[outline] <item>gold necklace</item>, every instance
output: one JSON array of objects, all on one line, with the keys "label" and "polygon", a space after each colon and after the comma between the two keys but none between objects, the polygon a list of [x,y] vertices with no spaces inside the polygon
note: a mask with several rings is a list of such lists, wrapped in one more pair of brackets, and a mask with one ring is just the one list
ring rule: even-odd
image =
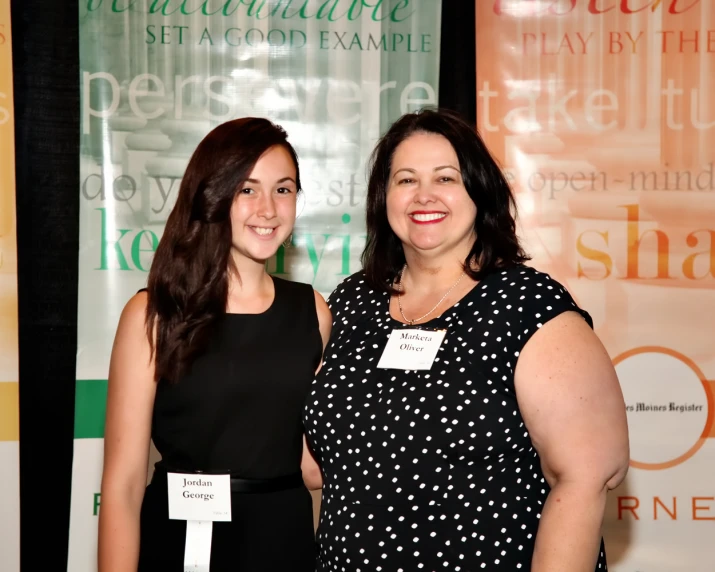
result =
[{"label": "gold necklace", "polygon": [[417,322],[419,322],[435,311],[451,292],[459,283],[466,273],[464,271],[457,280],[430,311],[418,318],[411,320],[407,319],[405,315],[401,304],[402,288],[402,280],[404,272],[408,264],[405,264],[400,272],[398,286],[398,291],[397,298],[399,311],[404,321],[409,325],[413,325]]}]

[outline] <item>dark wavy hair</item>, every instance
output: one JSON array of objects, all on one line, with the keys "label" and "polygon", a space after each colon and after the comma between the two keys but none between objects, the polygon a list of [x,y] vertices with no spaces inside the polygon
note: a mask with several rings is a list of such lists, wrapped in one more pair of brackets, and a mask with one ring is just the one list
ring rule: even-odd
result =
[{"label": "dark wavy hair", "polygon": [[529,260],[516,235],[516,206],[511,189],[499,166],[488,150],[475,128],[454,112],[441,109],[427,109],[404,115],[392,125],[376,145],[370,160],[366,210],[367,239],[361,260],[367,281],[377,288],[396,294],[392,284],[405,263],[404,251],[400,240],[390,227],[387,216],[386,199],[393,159],[396,148],[414,133],[429,133],[441,135],[449,141],[456,153],[465,187],[477,210],[474,226],[476,239],[464,263],[465,272],[476,281],[497,269],[509,267]]},{"label": "dark wavy hair", "polygon": [[148,279],[148,303],[146,311],[146,325],[154,358],[156,380],[178,381],[188,370],[195,359],[206,349],[209,337],[218,319],[225,313],[230,272],[236,272],[230,254],[232,239],[230,213],[235,194],[248,177],[262,154],[274,146],[282,146],[289,152],[295,164],[297,189],[301,190],[297,155],[282,128],[263,118],[241,118],[218,125],[201,141],[191,157],[181,183],[176,203],[169,217],[153,260]]}]

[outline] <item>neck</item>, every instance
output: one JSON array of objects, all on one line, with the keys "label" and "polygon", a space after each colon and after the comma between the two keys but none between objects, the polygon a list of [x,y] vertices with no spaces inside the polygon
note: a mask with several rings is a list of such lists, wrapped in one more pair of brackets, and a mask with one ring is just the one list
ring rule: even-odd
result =
[{"label": "neck", "polygon": [[418,294],[425,294],[448,289],[457,281],[464,271],[463,260],[455,257],[447,259],[428,259],[413,253],[405,252],[407,267],[403,270],[402,283],[404,289],[409,289]]},{"label": "neck", "polygon": [[235,271],[229,270],[229,296],[248,297],[259,295],[265,291],[267,287],[270,288],[270,278],[265,268],[265,263],[257,261],[244,259],[238,260],[234,255],[233,260]]}]

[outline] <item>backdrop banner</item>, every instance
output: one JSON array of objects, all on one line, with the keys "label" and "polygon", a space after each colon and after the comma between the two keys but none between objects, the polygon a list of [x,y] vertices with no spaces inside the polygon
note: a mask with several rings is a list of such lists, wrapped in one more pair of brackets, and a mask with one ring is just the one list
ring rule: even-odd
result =
[{"label": "backdrop banner", "polygon": [[713,429],[715,358],[713,334],[715,311],[715,3],[708,0],[544,0],[478,0],[477,5],[477,113],[479,129],[504,168],[517,193],[522,230],[536,267],[554,274],[594,317],[596,331],[612,356],[625,396],[631,439],[631,468],[625,483],[609,495],[605,527],[610,569],[616,572],[712,571],[715,560],[715,543],[710,542],[715,518],[715,433]]},{"label": "backdrop banner", "polygon": [[298,152],[304,191],[291,247],[280,250],[268,267],[272,274],[311,284],[326,296],[341,279],[358,270],[364,240],[365,162],[379,135],[403,113],[438,102],[441,1],[429,0],[231,0],[186,2],[179,0],[84,0],[80,3],[81,171],[78,338],[74,460],[68,570],[75,572],[95,570],[108,361],[119,316],[126,301],[146,283],[147,273],[191,154],[203,136],[215,125],[240,116],[264,116],[284,126]]},{"label": "backdrop banner", "polygon": [[0,0],[0,484],[0,571],[19,572],[19,517],[19,415],[18,360],[17,247],[16,237],[14,123],[11,38],[10,0]]}]

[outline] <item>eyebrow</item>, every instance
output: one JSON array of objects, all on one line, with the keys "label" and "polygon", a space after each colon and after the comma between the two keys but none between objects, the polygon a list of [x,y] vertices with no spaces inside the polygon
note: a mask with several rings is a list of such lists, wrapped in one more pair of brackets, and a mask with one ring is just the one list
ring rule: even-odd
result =
[{"label": "eyebrow", "polygon": [[[275,184],[283,183],[289,181],[295,183],[295,180],[291,177],[284,177],[275,182],[277,183]],[[256,179],[249,178],[245,180],[245,183],[252,184],[260,184],[260,180]]]},{"label": "eyebrow", "polygon": [[[460,172],[461,171],[457,168],[451,165],[443,165],[434,168],[433,171],[436,172],[440,170],[447,169],[452,169],[458,172]],[[406,171],[412,173],[416,173],[416,170],[412,168],[404,167],[405,168],[398,169],[393,175],[394,177],[398,173],[402,171]]]}]

